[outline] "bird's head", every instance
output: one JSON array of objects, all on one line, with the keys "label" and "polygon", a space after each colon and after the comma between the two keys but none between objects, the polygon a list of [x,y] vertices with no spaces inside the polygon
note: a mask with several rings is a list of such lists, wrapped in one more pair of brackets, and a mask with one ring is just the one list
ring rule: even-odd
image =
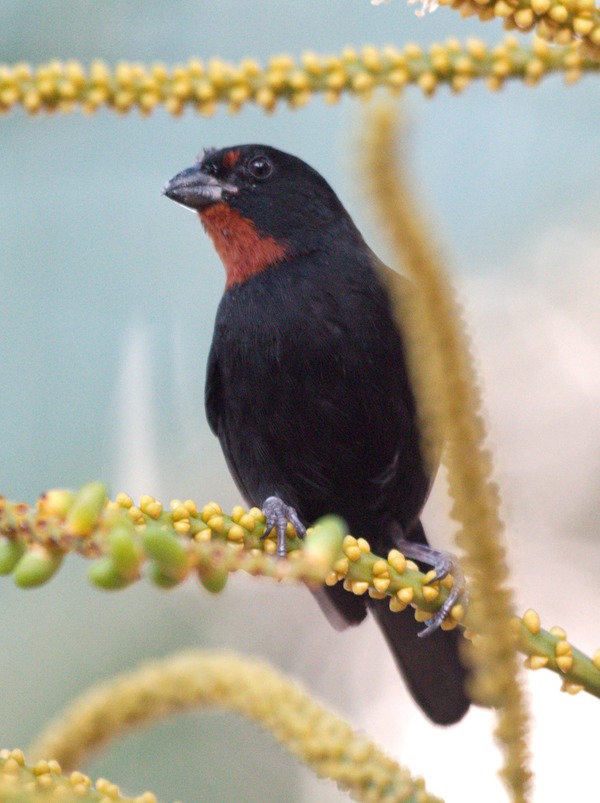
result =
[{"label": "bird's head", "polygon": [[352,222],[329,184],[311,167],[296,157],[265,145],[249,144],[220,149],[207,149],[195,165],[179,173],[166,184],[163,191],[166,196],[185,206],[197,211],[225,266],[228,286],[239,284],[269,266],[320,247],[330,236],[333,240],[340,235],[339,226],[354,229]]}]

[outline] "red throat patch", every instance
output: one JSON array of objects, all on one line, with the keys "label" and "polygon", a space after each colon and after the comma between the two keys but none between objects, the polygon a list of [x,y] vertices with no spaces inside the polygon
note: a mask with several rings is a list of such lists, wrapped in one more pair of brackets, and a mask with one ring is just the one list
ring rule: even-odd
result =
[{"label": "red throat patch", "polygon": [[227,288],[239,284],[268,267],[283,260],[287,255],[286,248],[272,237],[261,234],[252,221],[244,217],[224,203],[217,203],[199,212],[199,216],[217,251],[225,267]]}]

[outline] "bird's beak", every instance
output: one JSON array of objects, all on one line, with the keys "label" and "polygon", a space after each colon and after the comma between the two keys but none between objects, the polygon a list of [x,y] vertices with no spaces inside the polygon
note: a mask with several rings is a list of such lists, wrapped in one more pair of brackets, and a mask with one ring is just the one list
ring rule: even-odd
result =
[{"label": "bird's beak", "polygon": [[219,181],[216,177],[201,171],[200,165],[196,165],[179,173],[166,183],[163,189],[163,194],[180,204],[195,210],[201,210],[222,200],[225,193],[237,193],[237,188],[224,182]]}]

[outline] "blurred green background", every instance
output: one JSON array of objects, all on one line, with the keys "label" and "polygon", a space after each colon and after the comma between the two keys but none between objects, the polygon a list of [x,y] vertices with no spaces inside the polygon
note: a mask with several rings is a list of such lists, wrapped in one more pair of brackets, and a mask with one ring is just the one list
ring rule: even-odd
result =
[{"label": "blurred green background", "polygon": [[[203,413],[203,382],[214,316],[224,283],[222,268],[196,218],[160,196],[163,182],[191,163],[202,147],[261,141],[300,155],[328,178],[375,249],[387,256],[360,185],[360,102],[348,98],[332,108],[316,97],[306,109],[266,114],[250,107],[232,118],[222,109],[210,120],[188,113],[176,120],[159,110],[149,119],[111,114],[27,117],[19,110],[0,119],[0,363],[4,382],[0,396],[0,493],[30,502],[47,487],[78,486],[91,479],[107,480],[113,491],[235,504],[239,499]],[[600,287],[598,79],[590,76],[569,89],[556,77],[533,89],[516,82],[495,95],[477,83],[457,98],[444,88],[430,101],[413,88],[406,93],[415,176],[438,237],[447,244],[481,368],[520,601],[539,609],[545,625],[560,623],[579,646],[591,651],[600,639],[597,617],[587,615],[597,601],[600,456]],[[26,593],[1,580],[0,745],[25,747],[53,713],[90,684],[151,657],[188,647],[229,647],[266,657],[373,736],[450,801],[504,800],[493,774],[499,758],[491,747],[490,714],[477,710],[453,730],[433,729],[411,705],[377,631],[369,624],[344,635],[331,632],[307,591],[236,576],[216,599],[191,583],[168,594],[140,585],[110,596],[87,586],[83,561],[72,557],[48,587]],[[64,58],[179,62],[192,56],[265,59],[274,53],[337,52],[345,45],[421,43],[476,35],[493,44],[502,38],[500,25],[466,21],[444,8],[419,20],[400,0],[375,8],[366,0],[144,1],[4,0],[0,6],[0,60],[7,63]],[[256,728],[227,715],[186,715],[121,740],[82,769],[108,777],[133,794],[149,787],[164,801],[334,801],[346,799],[331,784],[311,778]],[[539,776],[536,800],[565,799],[596,777],[586,730],[597,701],[558,694],[558,679],[539,673],[530,679],[536,722],[533,746]],[[426,516],[433,543],[442,545],[452,532],[441,482]]]}]

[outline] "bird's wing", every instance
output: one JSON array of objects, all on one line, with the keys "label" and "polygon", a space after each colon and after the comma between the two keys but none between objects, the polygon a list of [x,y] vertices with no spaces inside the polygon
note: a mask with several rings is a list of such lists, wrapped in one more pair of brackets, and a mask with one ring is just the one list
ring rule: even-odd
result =
[{"label": "bird's wing", "polygon": [[389,296],[394,317],[400,329],[399,321],[402,317],[402,309],[404,305],[408,303],[415,291],[415,285],[408,279],[396,270],[389,267],[384,263],[371,250],[370,255],[373,266],[380,280],[384,286]]},{"label": "bird's wing", "polygon": [[310,589],[313,596],[332,627],[339,631],[344,631],[347,627],[359,624],[364,620],[367,614],[367,606],[364,598],[347,592],[340,583],[333,586],[325,586],[315,589]]},{"label": "bird's wing", "polygon": [[205,407],[208,423],[213,433],[219,438],[220,444],[230,472],[239,490],[250,505],[258,503],[251,499],[248,489],[242,479],[233,457],[227,434],[227,428],[224,421],[224,415],[222,390],[220,372],[217,354],[214,340],[209,353],[205,387]]},{"label": "bird's wing", "polygon": [[[410,311],[409,308],[418,290],[415,284],[397,271],[384,264],[372,251],[371,257],[374,268],[385,288],[390,299],[391,307],[396,326],[405,341],[405,328],[402,321]],[[433,450],[430,456],[432,460],[432,481],[440,461],[444,443],[441,441],[433,445]]]},{"label": "bird's wing", "polygon": [[205,388],[205,408],[208,422],[213,434],[218,435],[219,426],[220,410],[222,402],[221,397],[221,384],[219,368],[215,345],[213,341],[209,354],[207,368]]}]

